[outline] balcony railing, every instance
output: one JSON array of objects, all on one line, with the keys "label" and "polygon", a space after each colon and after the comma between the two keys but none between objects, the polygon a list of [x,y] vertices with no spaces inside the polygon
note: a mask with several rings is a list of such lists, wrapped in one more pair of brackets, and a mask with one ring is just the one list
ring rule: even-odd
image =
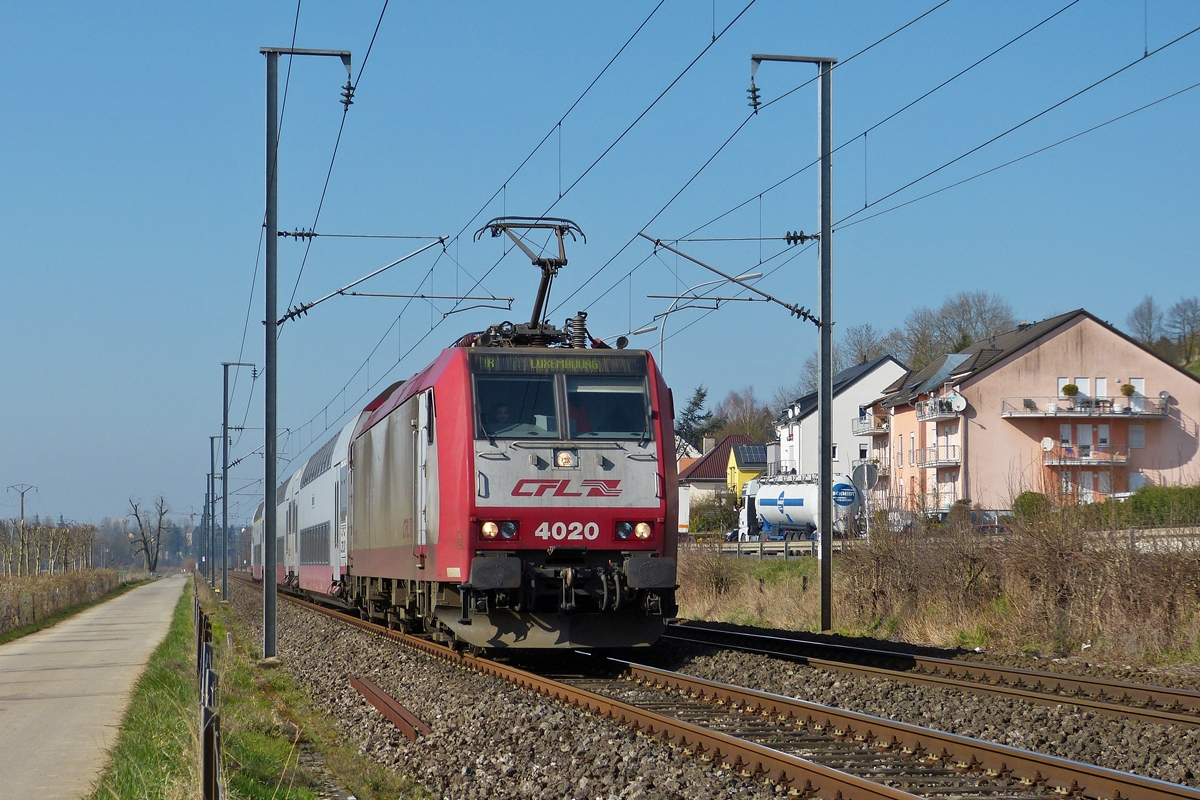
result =
[{"label": "balcony railing", "polygon": [[955,466],[961,464],[958,445],[937,445],[915,450],[915,464],[919,467]]},{"label": "balcony railing", "polygon": [[917,420],[926,421],[955,418],[960,415],[952,408],[952,401],[948,398],[934,398],[916,403]]},{"label": "balcony railing", "polygon": [[1167,400],[1147,397],[1126,397],[1122,396],[1086,397],[1079,396],[1071,397],[1035,396],[1031,397],[1002,397],[1001,413],[1003,417],[1031,417],[1076,416],[1117,418],[1126,417],[1166,417],[1170,408]]},{"label": "balcony railing", "polygon": [[1058,444],[1049,451],[1045,452],[1043,461],[1044,465],[1054,467],[1070,466],[1091,467],[1117,466],[1122,467],[1126,466],[1128,459],[1128,448],[1123,446],[1117,447],[1106,445],[1068,445]]},{"label": "balcony railing", "polygon": [[854,459],[851,463],[852,468],[856,468],[861,465],[869,465],[874,466],[880,475],[888,473],[888,460],[885,458],[868,458],[864,459]]},{"label": "balcony railing", "polygon": [[797,464],[795,460],[787,459],[782,459],[779,461],[767,464],[766,476],[771,477],[785,475],[795,475]]},{"label": "balcony railing", "polygon": [[888,434],[890,429],[890,420],[886,417],[869,415],[858,417],[852,421],[852,434],[862,436],[884,435]]},{"label": "balcony railing", "polygon": [[926,510],[948,511],[957,499],[957,494],[955,485],[949,484],[940,489],[928,492],[923,496]]}]

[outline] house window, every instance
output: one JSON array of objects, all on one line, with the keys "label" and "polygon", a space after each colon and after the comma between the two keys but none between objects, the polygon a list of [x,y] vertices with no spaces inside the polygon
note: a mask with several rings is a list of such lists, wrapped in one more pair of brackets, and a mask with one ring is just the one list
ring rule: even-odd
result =
[{"label": "house window", "polygon": [[1109,473],[1105,471],[1101,471],[1097,473],[1097,491],[1101,494],[1105,494],[1106,495],[1111,493],[1111,477]]},{"label": "house window", "polygon": [[1082,397],[1090,397],[1091,381],[1089,377],[1077,377],[1073,380],[1079,391],[1078,394]]},{"label": "house window", "polygon": [[1060,444],[1065,447],[1072,445],[1072,425],[1068,423],[1060,424]]},{"label": "house window", "polygon": [[1059,398],[1064,398],[1063,387],[1070,383],[1070,379],[1066,377],[1059,377],[1057,380],[1057,394]]},{"label": "house window", "polygon": [[836,442],[831,445],[832,454],[831,455],[832,460],[837,461],[838,459],[838,446]]},{"label": "house window", "polygon": [[915,465],[915,432],[911,432],[910,435],[909,458],[910,463]]},{"label": "house window", "polygon": [[1145,425],[1129,425],[1129,448],[1145,448]]},{"label": "house window", "polygon": [[1107,379],[1102,377],[1097,377],[1095,380],[1095,396],[1099,398],[1103,398],[1107,397]]},{"label": "house window", "polygon": [[864,444],[859,444],[859,456],[860,460],[868,460],[868,445]]},{"label": "house window", "polygon": [[1102,448],[1108,447],[1110,443],[1110,433],[1109,435],[1110,427],[1108,424],[1099,424],[1097,427],[1097,447]]},{"label": "house window", "polygon": [[903,439],[902,435],[897,437],[897,443],[896,447],[897,457],[897,467],[904,467],[903,450]]},{"label": "house window", "polygon": [[1069,470],[1063,470],[1061,473],[1061,492],[1064,494],[1071,494],[1073,490],[1072,472]]}]

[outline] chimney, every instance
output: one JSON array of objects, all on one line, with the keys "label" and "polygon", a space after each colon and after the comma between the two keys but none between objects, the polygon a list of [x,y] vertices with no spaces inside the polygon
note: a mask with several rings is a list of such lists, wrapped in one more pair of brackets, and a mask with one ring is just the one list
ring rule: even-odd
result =
[{"label": "chimney", "polygon": [[703,437],[702,450],[705,455],[712,451],[716,443],[715,436],[711,434],[707,434]]}]

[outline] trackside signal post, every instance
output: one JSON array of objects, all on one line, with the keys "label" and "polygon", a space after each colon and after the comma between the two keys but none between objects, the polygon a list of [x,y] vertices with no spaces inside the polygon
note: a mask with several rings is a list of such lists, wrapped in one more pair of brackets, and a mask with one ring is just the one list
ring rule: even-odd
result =
[{"label": "trackside signal post", "polygon": [[834,58],[781,55],[752,54],[750,102],[756,113],[759,105],[758,91],[752,78],[763,61],[815,63],[819,72],[820,225],[819,246],[820,257],[819,366],[818,406],[819,420],[818,450],[819,454],[818,487],[821,554],[820,558],[821,630],[827,631],[832,628],[831,598],[832,588],[831,576],[832,526],[833,505],[832,496],[832,255],[832,191],[831,174],[832,152],[832,70],[837,62]]},{"label": "trackside signal post", "polygon": [[[265,289],[265,439],[263,575],[263,659],[277,658],[276,615],[276,565],[277,417],[277,260],[278,238],[277,203],[278,179],[278,62],[280,54],[338,57],[343,62],[348,74],[347,91],[350,91],[351,52],[347,50],[325,50],[261,47],[260,52],[267,57],[266,116],[266,204],[264,224],[266,228]],[[343,102],[349,102],[349,95],[345,94]]]}]

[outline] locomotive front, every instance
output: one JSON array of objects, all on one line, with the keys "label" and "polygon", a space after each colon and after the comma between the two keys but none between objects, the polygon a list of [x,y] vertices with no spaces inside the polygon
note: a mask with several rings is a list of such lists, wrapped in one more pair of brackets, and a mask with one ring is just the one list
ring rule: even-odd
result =
[{"label": "locomotive front", "polygon": [[470,515],[471,558],[468,581],[461,585],[461,614],[444,614],[441,620],[462,640],[482,647],[629,647],[653,643],[661,634],[666,619],[675,615],[677,504],[671,398],[647,352],[603,349],[472,347],[468,355],[474,420],[474,494]]}]

